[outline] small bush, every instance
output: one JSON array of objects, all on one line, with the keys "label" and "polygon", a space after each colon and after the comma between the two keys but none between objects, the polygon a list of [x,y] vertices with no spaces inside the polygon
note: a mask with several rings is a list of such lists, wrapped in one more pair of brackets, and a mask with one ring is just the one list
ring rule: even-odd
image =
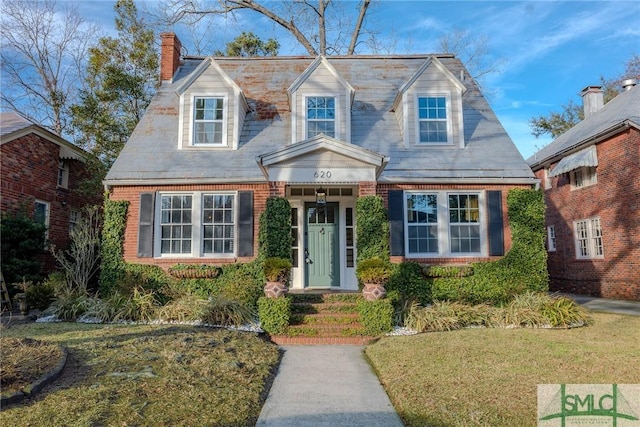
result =
[{"label": "small bush", "polygon": [[178,298],[171,301],[157,310],[157,315],[158,319],[168,322],[191,322],[202,319],[205,308],[209,303],[207,299],[191,294],[185,294]]},{"label": "small bush", "polygon": [[241,303],[219,296],[217,297],[212,297],[203,308],[201,320],[206,323],[218,326],[240,326],[254,323],[256,316],[254,311]]},{"label": "small bush", "polygon": [[55,299],[55,289],[53,285],[50,281],[46,280],[45,281],[31,286],[26,291],[27,303],[29,307],[43,311],[48,308]]},{"label": "small bush", "polygon": [[374,257],[358,261],[356,269],[356,274],[359,280],[363,283],[384,284],[388,281],[392,274],[393,268],[391,263],[379,257]]},{"label": "small bush", "polygon": [[291,297],[273,298],[260,297],[258,301],[258,310],[261,326],[263,330],[271,334],[282,334],[286,332],[289,325],[291,314]]},{"label": "small bush", "polygon": [[377,336],[393,330],[394,307],[390,299],[386,298],[372,301],[360,300],[357,305],[357,309],[359,314],[359,318],[366,334],[372,336]]},{"label": "small bush", "polygon": [[57,296],[54,301],[43,314],[56,316],[58,319],[66,321],[74,321],[87,312],[93,303],[92,298],[88,295],[75,292],[68,292]]},{"label": "small bush", "polygon": [[263,290],[265,281],[261,263],[257,261],[247,263],[239,263],[224,265],[222,274],[215,281],[218,287],[220,295],[232,300],[237,301],[251,308],[255,308],[258,300],[263,294]]},{"label": "small bush", "polygon": [[424,278],[421,265],[415,262],[404,262],[395,266],[395,268],[385,287],[389,291],[398,291],[400,295],[400,301],[407,301],[416,300],[422,304],[428,304],[431,300],[431,285],[430,281]]},{"label": "small bush", "polygon": [[116,289],[123,295],[132,295],[135,290],[142,291],[147,291],[155,293],[157,298],[161,300],[168,300],[167,296],[162,292],[170,286],[174,279],[170,276],[159,266],[143,264],[125,263],[123,270],[123,276]]},{"label": "small bush", "polygon": [[292,267],[292,262],[288,259],[277,257],[270,257],[266,258],[263,264],[263,269],[266,280],[272,282],[279,282],[284,283],[288,282],[289,278],[290,271]]},{"label": "small bush", "polygon": [[215,265],[199,264],[176,264],[168,269],[168,273],[172,276],[179,279],[210,278],[215,278],[220,275],[222,270],[221,267]]}]

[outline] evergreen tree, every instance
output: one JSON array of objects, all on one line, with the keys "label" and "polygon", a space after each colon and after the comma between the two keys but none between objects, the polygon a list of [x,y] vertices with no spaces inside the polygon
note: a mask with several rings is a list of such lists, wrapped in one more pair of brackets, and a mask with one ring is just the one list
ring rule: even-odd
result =
[{"label": "evergreen tree", "polygon": [[153,96],[159,83],[159,71],[158,54],[154,47],[155,37],[154,33],[138,15],[136,6],[133,0],[118,0],[114,7],[116,12],[115,27],[118,33],[118,38],[107,37],[101,38],[96,47],[90,49],[85,89],[81,92],[81,102],[72,107],[74,125],[79,134],[77,142],[100,160],[91,165],[94,170],[94,184],[99,184],[107,170],[115,160],[139,121]]},{"label": "evergreen tree", "polygon": [[243,33],[227,44],[225,52],[219,51],[214,52],[216,56],[233,56],[244,57],[267,56],[278,56],[279,42],[273,38],[265,42],[252,32],[241,32]]}]

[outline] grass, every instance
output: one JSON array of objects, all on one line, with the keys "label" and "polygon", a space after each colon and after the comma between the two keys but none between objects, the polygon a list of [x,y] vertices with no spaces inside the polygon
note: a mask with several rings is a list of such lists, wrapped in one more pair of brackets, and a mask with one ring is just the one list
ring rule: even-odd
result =
[{"label": "grass", "polygon": [[0,413],[0,425],[84,426],[89,425],[139,425],[172,426],[188,425],[245,426],[255,425],[279,358],[278,348],[254,334],[218,329],[181,326],[123,325],[95,325],[75,323],[16,325],[2,330],[3,347],[6,339],[29,337],[42,342],[64,345],[69,353],[67,365],[61,377],[31,400],[5,408]]},{"label": "grass", "polygon": [[412,336],[384,338],[366,349],[366,353],[399,414],[407,426],[491,426],[536,425],[537,384],[577,383],[582,384],[640,383],[640,317],[589,312],[594,322],[592,326],[572,329],[472,329],[422,334]]}]

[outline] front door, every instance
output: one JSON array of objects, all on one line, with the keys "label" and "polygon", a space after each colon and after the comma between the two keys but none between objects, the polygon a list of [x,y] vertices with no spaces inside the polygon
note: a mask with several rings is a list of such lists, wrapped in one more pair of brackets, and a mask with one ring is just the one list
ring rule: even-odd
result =
[{"label": "front door", "polygon": [[307,287],[319,288],[334,287],[340,287],[339,236],[338,220],[339,216],[338,203],[327,203],[323,205],[318,205],[314,203],[305,203],[306,228],[305,249],[305,282]]}]

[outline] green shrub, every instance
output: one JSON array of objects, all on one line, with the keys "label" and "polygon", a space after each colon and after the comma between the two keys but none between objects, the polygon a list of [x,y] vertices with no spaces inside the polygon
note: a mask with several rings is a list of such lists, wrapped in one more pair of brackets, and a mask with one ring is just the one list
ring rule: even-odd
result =
[{"label": "green shrub", "polygon": [[86,313],[93,303],[93,299],[88,295],[75,292],[68,292],[57,296],[56,298],[44,313],[46,315],[55,315],[58,319],[66,321],[75,321],[79,317]]},{"label": "green shrub", "polygon": [[416,300],[422,304],[428,304],[431,300],[431,285],[430,281],[424,278],[423,273],[422,266],[415,262],[404,262],[396,265],[394,270],[385,287],[389,291],[398,291],[400,297],[400,301],[409,301]]},{"label": "green shrub", "polygon": [[356,229],[358,230],[356,238],[357,256],[357,262],[367,259],[377,257],[388,260],[390,252],[389,245],[389,225],[383,199],[379,196],[364,196],[358,198],[356,202]]},{"label": "green shrub", "polygon": [[423,266],[423,274],[427,277],[444,277],[451,278],[466,277],[471,275],[474,273],[472,265],[455,266],[445,265],[431,265],[427,266]]},{"label": "green shrub", "polygon": [[22,281],[31,281],[35,283],[41,280],[41,274],[42,262],[37,255],[44,252],[46,227],[28,216],[24,208],[17,212],[5,212],[0,216],[1,256],[1,270],[5,283],[14,283]]},{"label": "green shrub", "polygon": [[144,264],[124,263],[122,270],[123,272],[122,277],[116,288],[118,292],[124,295],[131,295],[136,290],[153,292],[158,300],[163,303],[169,300],[169,296],[163,292],[170,288],[175,279],[170,276],[159,266]]},{"label": "green shrub", "polygon": [[160,307],[156,311],[158,319],[167,322],[191,322],[202,319],[205,308],[209,303],[209,301],[196,295],[189,294],[185,294]]},{"label": "green shrub", "polygon": [[118,285],[124,276],[124,260],[123,256],[124,252],[123,246],[125,229],[129,202],[125,201],[114,201],[109,199],[107,193],[104,200],[103,225],[102,234],[101,253],[100,276],[99,280],[100,288],[100,294],[104,296],[108,295],[118,289]]},{"label": "green shrub", "polygon": [[211,297],[205,306],[203,307],[201,320],[208,324],[218,326],[240,326],[254,323],[256,319],[256,314],[252,309],[236,301],[219,296],[215,297]]},{"label": "green shrub", "polygon": [[199,264],[184,264],[180,263],[172,266],[168,269],[168,273],[173,277],[181,279],[204,278],[215,278],[220,275],[222,270],[221,267],[215,265]]},{"label": "green shrub", "polygon": [[362,283],[385,284],[391,276],[394,268],[390,262],[379,257],[372,257],[374,258],[363,259],[357,263],[356,272],[357,277]]},{"label": "green shrub", "polygon": [[31,308],[37,309],[42,311],[48,308],[55,299],[55,289],[53,284],[48,280],[43,281],[45,282],[37,283],[29,287],[26,291],[27,304]]},{"label": "green shrub", "polygon": [[258,310],[261,326],[263,330],[271,334],[282,334],[286,332],[288,328],[291,316],[291,298],[287,296],[288,297],[272,298],[261,297],[258,301]]},{"label": "green shrub", "polygon": [[239,263],[229,264],[222,267],[222,273],[218,278],[214,279],[219,290],[220,295],[232,300],[237,301],[251,308],[255,308],[258,300],[263,294],[265,280],[261,262],[257,261],[246,263]]},{"label": "green shrub", "polygon": [[[168,294],[174,299],[175,299],[188,294],[194,294],[202,298],[207,298],[210,296],[220,294],[220,281],[216,279],[185,279],[177,280],[172,292]],[[165,295],[169,292],[165,290]]]},{"label": "green shrub", "polygon": [[394,307],[391,300],[386,298],[375,300],[372,301],[360,300],[357,304],[357,309],[360,321],[363,326],[365,334],[372,336],[377,336],[393,330]]}]

